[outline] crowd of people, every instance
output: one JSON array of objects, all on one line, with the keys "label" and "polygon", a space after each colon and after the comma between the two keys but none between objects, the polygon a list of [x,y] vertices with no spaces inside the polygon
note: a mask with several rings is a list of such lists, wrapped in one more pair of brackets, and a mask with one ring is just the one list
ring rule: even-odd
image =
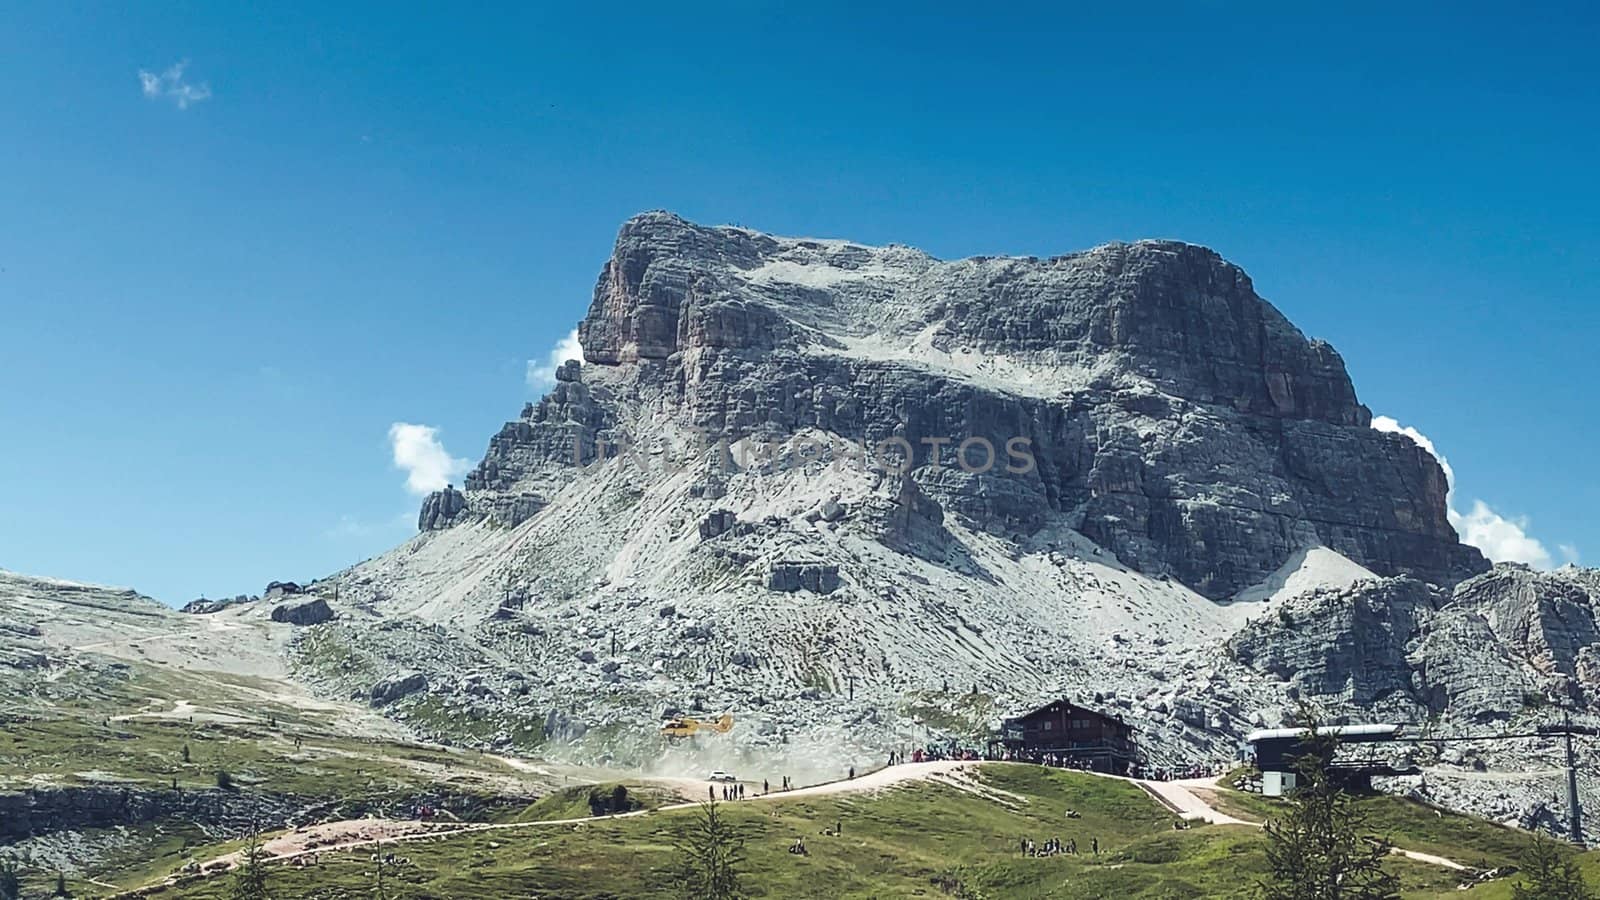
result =
[{"label": "crowd of people", "polygon": [[1152,781],[1171,781],[1221,777],[1228,772],[1229,766],[1205,765],[1196,765],[1177,767],[1149,767],[1134,765],[1130,772],[1131,777]]},{"label": "crowd of people", "polygon": [[[1062,855],[1079,855],[1079,848],[1075,838],[1070,839],[1064,843],[1058,838],[1052,838],[1041,844],[1037,843],[1032,839],[1024,837],[1019,840],[1019,846],[1023,856],[1028,857],[1046,857]],[[1090,837],[1090,853],[1095,856],[1099,856],[1100,848],[1098,837]]]},{"label": "crowd of people", "polygon": [[[708,787],[708,799],[729,802],[747,799],[746,785],[735,782],[718,785],[714,784]],[[796,789],[789,776],[783,776],[779,785],[775,789],[781,792],[787,792]],[[761,784],[761,790],[759,796],[766,796],[773,792],[774,786],[765,778]],[[849,770],[849,778],[855,778],[855,771],[853,767]],[[750,789],[753,794],[754,789],[753,784]]]},{"label": "crowd of people", "polygon": [[1126,774],[1130,766],[1126,761],[1089,757],[1080,755],[1031,751],[1018,751],[1003,749],[991,753],[987,758],[993,761],[1023,762],[1055,768],[1069,769],[1081,771],[1105,771],[1110,768],[1112,774]]},{"label": "crowd of people", "polygon": [[985,758],[995,761],[1023,762],[1050,767],[1081,771],[1092,771],[1150,781],[1170,781],[1220,777],[1228,772],[1230,766],[1214,764],[1199,764],[1184,766],[1152,766],[1120,759],[1073,754],[1020,751],[1005,749],[993,752]]},{"label": "crowd of people", "polygon": [[[986,758],[975,749],[935,745],[914,750],[911,755],[910,762],[917,763],[939,761],[980,761]],[[904,754],[890,754],[890,765],[906,762]]]}]

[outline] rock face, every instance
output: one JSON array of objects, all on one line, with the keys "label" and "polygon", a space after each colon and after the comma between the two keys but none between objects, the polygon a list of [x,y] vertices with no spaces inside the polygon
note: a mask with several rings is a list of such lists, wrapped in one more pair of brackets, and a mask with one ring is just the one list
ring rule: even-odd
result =
[{"label": "rock face", "polygon": [[325,600],[320,597],[300,603],[287,603],[274,608],[270,615],[271,621],[301,626],[319,625],[334,619],[335,615]]},{"label": "rock face", "polygon": [[1141,573],[1169,576],[1216,600],[1256,584],[1306,546],[1327,546],[1376,573],[1448,585],[1488,568],[1480,554],[1459,544],[1445,516],[1445,477],[1434,459],[1404,437],[1374,431],[1334,348],[1307,338],[1255,292],[1246,273],[1205,248],[1163,240],[1111,245],[1053,258],[981,258],[944,262],[907,248],[777,238],[742,229],[700,227],[667,213],[650,213],[625,223],[580,329],[587,368],[564,366],[553,392],[500,432],[461,493],[434,494],[423,506],[423,530],[478,516],[517,525],[528,516],[495,511],[514,493],[534,509],[561,484],[560,472],[654,437],[630,425],[640,403],[654,404],[679,425],[733,445],[747,439],[782,439],[806,431],[869,453],[891,441],[928,499],[996,534],[1029,535],[1057,516]]},{"label": "rock face", "polygon": [[162,819],[180,819],[203,824],[228,835],[242,835],[263,820],[282,821],[305,802],[293,798],[265,793],[239,793],[217,790],[165,791],[131,787],[72,787],[29,790],[17,793],[0,793],[0,843],[16,841],[34,834],[48,834],[65,830],[139,825]]},{"label": "rock face", "polygon": [[1600,659],[1593,655],[1600,642],[1597,625],[1600,609],[1595,598],[1600,595],[1600,581],[1590,572],[1574,569],[1545,574],[1522,566],[1504,566],[1459,586],[1454,603],[1479,612],[1495,635],[1542,674],[1576,679],[1575,687],[1585,684],[1600,688]]},{"label": "rock face", "polygon": [[1407,579],[1388,579],[1301,595],[1245,627],[1228,645],[1234,658],[1252,669],[1291,682],[1302,696],[1350,710],[1387,710],[1406,722],[1447,714],[1476,723],[1504,720],[1545,704],[1593,706],[1600,688],[1600,634],[1595,631],[1594,572],[1575,569],[1541,573],[1517,564],[1503,564],[1448,591]]},{"label": "rock face", "polygon": [[445,490],[432,492],[424,501],[419,517],[418,527],[420,531],[428,531],[448,527],[466,507],[466,497],[451,484]]},{"label": "rock face", "polygon": [[839,570],[836,565],[784,561],[773,563],[766,584],[772,591],[787,592],[807,590],[817,594],[830,594],[840,586]]},{"label": "rock face", "polygon": [[1398,696],[1410,698],[1413,687],[1409,650],[1439,602],[1432,588],[1413,579],[1403,578],[1365,583],[1344,591],[1323,591],[1306,594],[1246,627],[1231,643],[1236,658],[1248,666],[1292,683],[1305,697],[1338,698],[1355,707],[1371,709]]}]

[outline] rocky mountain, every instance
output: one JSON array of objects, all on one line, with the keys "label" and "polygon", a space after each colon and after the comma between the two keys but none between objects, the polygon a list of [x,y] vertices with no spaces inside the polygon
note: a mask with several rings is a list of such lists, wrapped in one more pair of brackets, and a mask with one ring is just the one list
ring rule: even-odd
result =
[{"label": "rocky mountain", "polygon": [[[663,212],[626,222],[580,329],[587,367],[566,367],[553,393],[499,433],[462,493],[430,497],[423,514],[426,527],[477,515],[511,526],[538,512],[574,465],[591,459],[599,444],[642,444],[658,437],[660,420],[703,431],[715,441],[782,440],[807,431],[865,452],[892,441],[922,494],[985,531],[1014,537],[1032,534],[1054,521],[1075,529],[1145,575],[1172,577],[1211,599],[1225,599],[1265,579],[1298,550],[1325,546],[1378,573],[1449,583],[1488,568],[1479,553],[1459,544],[1444,515],[1445,477],[1436,462],[1405,437],[1374,432],[1338,354],[1326,343],[1309,340],[1254,291],[1246,274],[1207,249],[1173,242],[1114,244],[1051,259],[983,258],[944,263],[912,249],[776,238],[739,229],[700,227]],[[1028,448],[1033,465],[1024,467],[1001,449]]]},{"label": "rocky mountain", "polygon": [[[427,497],[413,541],[312,588],[339,586],[338,618],[297,640],[299,671],[329,692],[382,696],[387,715],[444,733],[466,719],[484,743],[629,762],[779,753],[825,768],[964,727],[977,731],[1006,711],[1061,694],[1099,704],[1134,720],[1157,761],[1231,757],[1240,735],[1313,699],[1336,715],[1471,725],[1529,716],[1542,703],[1594,701],[1591,574],[1495,569],[1449,527],[1440,464],[1408,438],[1375,430],[1336,351],[1305,336],[1253,290],[1247,274],[1207,249],[1164,240],[1110,245],[1053,258],[935,259],[911,248],[783,238],[650,212],[624,223],[579,330],[584,358],[561,365],[552,390],[501,429],[463,485]],[[723,744],[664,747],[653,728],[663,714],[732,711],[741,724]]]},{"label": "rocky mountain", "polygon": [[[1595,572],[1496,567],[1459,541],[1446,516],[1446,478],[1437,460],[1405,436],[1374,430],[1337,352],[1303,334],[1254,290],[1245,272],[1205,248],[1162,240],[1110,245],[1047,259],[995,257],[942,261],[907,247],[779,237],[649,212],[624,223],[579,329],[584,358],[560,366],[552,389],[501,428],[464,482],[425,499],[417,535],[392,551],[278,597],[194,606],[205,636],[270,636],[263,652],[325,698],[363,703],[420,735],[491,748],[681,774],[761,756],[802,778],[830,775],[927,741],[972,740],[1006,714],[1063,695],[1127,718],[1154,764],[1230,760],[1250,729],[1280,723],[1306,700],[1335,718],[1400,720],[1442,735],[1539,722],[1559,705],[1592,715],[1600,685]],[[1510,819],[1539,818],[1555,784],[1544,775],[1486,788],[1475,762],[1545,773],[1550,746],[1456,743],[1423,784],[1397,786]],[[737,723],[728,734],[671,742],[658,733],[663,716],[727,714]]]}]

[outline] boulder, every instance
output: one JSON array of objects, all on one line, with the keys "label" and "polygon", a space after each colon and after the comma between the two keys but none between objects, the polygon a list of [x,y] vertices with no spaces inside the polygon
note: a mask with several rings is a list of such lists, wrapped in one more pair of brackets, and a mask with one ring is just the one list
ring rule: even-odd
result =
[{"label": "boulder", "polygon": [[732,511],[725,509],[717,509],[710,513],[701,520],[698,527],[699,533],[702,540],[708,540],[721,535],[733,529],[737,522],[737,517]]},{"label": "boulder", "polygon": [[270,615],[272,621],[300,626],[311,626],[328,622],[335,618],[334,612],[323,598],[318,597],[304,602],[283,604],[274,608]]},{"label": "boulder", "polygon": [[425,690],[428,686],[428,680],[425,674],[414,672],[399,677],[387,679],[376,684],[370,689],[370,698],[373,706],[383,706],[410,695]]}]

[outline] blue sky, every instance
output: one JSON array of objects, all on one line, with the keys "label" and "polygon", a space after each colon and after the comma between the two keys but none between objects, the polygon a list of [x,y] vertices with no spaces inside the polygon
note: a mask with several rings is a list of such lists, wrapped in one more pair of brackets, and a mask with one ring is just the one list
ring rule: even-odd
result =
[{"label": "blue sky", "polygon": [[[940,256],[1058,253],[1116,239],[1172,237],[1209,245],[1245,267],[1264,296],[1344,354],[1364,402],[1436,443],[1458,478],[1454,503],[1504,553],[1600,554],[1594,386],[1600,379],[1600,179],[1594,161],[1600,93],[1596,14],[1581,7],[1357,6],[1340,16],[1229,4],[915,8],[878,14],[850,5],[605,5],[592,11],[461,12],[440,7],[277,5],[268,13],[219,4],[78,6],[22,2],[0,12],[0,493],[0,567],[136,587],[170,602],[259,590],[270,579],[309,579],[389,548],[413,529],[417,501],[391,454],[394,423],[428,425],[452,458],[478,458],[490,435],[535,392],[524,376],[580,318],[620,221],[651,207],[783,233],[914,244]],[[428,433],[408,432],[416,471],[427,468]]]}]

